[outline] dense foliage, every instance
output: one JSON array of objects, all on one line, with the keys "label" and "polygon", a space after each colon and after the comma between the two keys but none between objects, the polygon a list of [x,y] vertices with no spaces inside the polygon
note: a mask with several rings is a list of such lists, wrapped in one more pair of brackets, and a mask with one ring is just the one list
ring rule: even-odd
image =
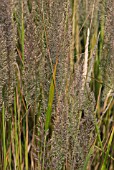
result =
[{"label": "dense foliage", "polygon": [[1,0],[0,5],[0,97],[0,169],[17,170],[69,170],[114,170],[114,75],[114,59],[113,50],[114,46],[113,15],[113,0],[94,0]]}]

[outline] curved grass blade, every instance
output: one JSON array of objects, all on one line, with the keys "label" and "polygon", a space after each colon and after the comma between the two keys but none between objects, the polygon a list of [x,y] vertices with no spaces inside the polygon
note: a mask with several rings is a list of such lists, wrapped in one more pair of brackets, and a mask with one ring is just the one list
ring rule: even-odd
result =
[{"label": "curved grass blade", "polygon": [[107,165],[109,153],[111,148],[112,140],[113,142],[114,132],[114,127],[113,127],[109,140],[106,153],[104,158],[104,162],[103,162],[101,170],[106,170],[107,169]]},{"label": "curved grass blade", "polygon": [[56,70],[58,62],[58,58],[56,61],[55,67],[54,65],[53,75],[50,86],[49,94],[48,105],[46,113],[45,129],[45,133],[49,128],[51,117],[52,107],[54,96],[55,88],[55,84]]},{"label": "curved grass blade", "polygon": [[94,146],[95,142],[92,147],[90,149],[89,153],[88,153],[84,162],[84,165],[82,170],[87,170],[87,166],[91,156],[93,154],[94,150]]}]

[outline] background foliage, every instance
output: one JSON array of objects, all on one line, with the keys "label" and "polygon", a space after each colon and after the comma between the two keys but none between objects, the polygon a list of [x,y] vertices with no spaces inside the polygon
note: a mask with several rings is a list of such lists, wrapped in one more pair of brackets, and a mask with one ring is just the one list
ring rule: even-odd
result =
[{"label": "background foliage", "polygon": [[113,18],[113,0],[95,0],[33,0],[1,0],[0,5],[0,96],[0,169],[17,170],[29,169],[32,170],[86,170],[114,170],[114,78],[114,69],[113,65],[114,61],[113,49],[114,45]]}]

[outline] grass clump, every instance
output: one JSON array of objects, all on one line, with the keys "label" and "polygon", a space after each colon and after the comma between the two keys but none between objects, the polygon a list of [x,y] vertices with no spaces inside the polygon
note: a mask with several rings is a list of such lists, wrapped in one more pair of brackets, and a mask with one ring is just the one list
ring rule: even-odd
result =
[{"label": "grass clump", "polygon": [[90,169],[113,170],[114,155],[113,151],[114,133],[113,123],[114,117],[114,93],[113,64],[114,60],[113,53],[113,38],[112,15],[112,0],[107,1],[81,0],[83,1],[75,0],[55,0],[46,1],[42,0],[1,1],[0,6],[0,38],[1,42],[0,49],[0,140],[0,169],[31,170],[92,170]]}]

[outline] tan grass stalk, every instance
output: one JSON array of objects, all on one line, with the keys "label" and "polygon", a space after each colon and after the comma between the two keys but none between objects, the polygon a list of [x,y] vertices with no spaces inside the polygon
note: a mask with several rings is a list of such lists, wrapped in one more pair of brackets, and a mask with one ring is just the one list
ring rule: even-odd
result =
[{"label": "tan grass stalk", "polygon": [[88,67],[88,51],[89,41],[90,31],[88,27],[87,36],[85,50],[85,56],[84,60],[83,73],[83,83],[82,88],[83,90],[85,85],[87,73]]}]

